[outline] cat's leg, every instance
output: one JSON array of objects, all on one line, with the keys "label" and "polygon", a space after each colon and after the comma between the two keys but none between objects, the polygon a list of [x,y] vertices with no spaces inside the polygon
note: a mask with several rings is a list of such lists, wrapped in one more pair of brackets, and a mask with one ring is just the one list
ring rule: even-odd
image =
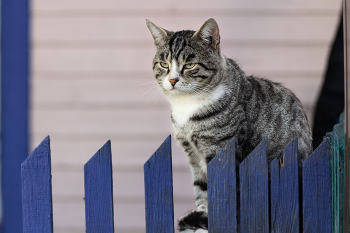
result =
[{"label": "cat's leg", "polygon": [[[179,219],[178,228],[181,233],[208,233],[208,206],[207,183],[207,165],[216,154],[217,153],[212,153],[205,158],[206,159],[195,160],[196,156],[189,157],[189,161],[191,166],[192,175],[194,182],[195,200],[196,209]],[[239,163],[239,159],[237,159],[242,157],[242,147],[236,144],[236,153],[237,166]],[[237,194],[239,197],[239,189],[237,189]]]},{"label": "cat's leg", "polygon": [[[189,164],[191,165],[191,169],[194,187],[196,209],[190,212],[186,215],[179,219],[178,225],[178,229],[183,233],[189,232],[190,233],[194,233],[207,232],[208,226],[208,206],[207,183],[207,164],[215,157],[217,149],[213,148],[206,156],[200,156],[196,155],[194,151],[190,149],[185,150],[188,154]],[[241,146],[236,144],[236,156],[241,159],[242,150]]]},{"label": "cat's leg", "polygon": [[208,226],[208,216],[207,187],[206,164],[201,163],[201,161],[192,161],[196,158],[192,156],[192,160],[190,157],[191,170],[194,183],[195,200],[196,209],[190,212],[186,215],[179,219],[178,226],[179,230],[183,233],[194,233],[207,232]]}]

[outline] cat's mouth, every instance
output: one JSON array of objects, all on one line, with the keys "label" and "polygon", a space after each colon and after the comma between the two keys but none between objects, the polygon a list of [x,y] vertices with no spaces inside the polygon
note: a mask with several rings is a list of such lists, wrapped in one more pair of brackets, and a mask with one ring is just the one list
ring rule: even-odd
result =
[{"label": "cat's mouth", "polygon": [[181,91],[177,88],[175,87],[172,87],[169,91],[173,93],[176,93]]},{"label": "cat's mouth", "polygon": [[175,87],[171,87],[172,88],[167,90],[167,92],[170,94],[181,94],[184,92],[179,89],[180,88]]}]

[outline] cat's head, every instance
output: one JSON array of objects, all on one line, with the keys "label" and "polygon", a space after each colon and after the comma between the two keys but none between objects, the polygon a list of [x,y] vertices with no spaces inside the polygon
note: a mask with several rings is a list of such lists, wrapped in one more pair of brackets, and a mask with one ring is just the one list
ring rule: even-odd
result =
[{"label": "cat's head", "polygon": [[219,84],[222,75],[220,75],[225,66],[225,59],[221,53],[220,48],[220,38],[218,25],[214,19],[209,19],[196,31],[192,31],[188,30],[175,32],[168,31],[147,20],[146,23],[153,37],[157,50],[153,60],[153,69],[155,77],[165,94],[169,97],[183,95],[197,96],[199,98],[203,97]]}]

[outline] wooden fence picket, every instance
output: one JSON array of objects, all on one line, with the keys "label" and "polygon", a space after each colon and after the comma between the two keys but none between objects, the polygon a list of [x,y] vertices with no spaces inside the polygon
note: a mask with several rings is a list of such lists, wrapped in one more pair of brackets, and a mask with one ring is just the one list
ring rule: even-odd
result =
[{"label": "wooden fence picket", "polygon": [[145,193],[146,227],[146,233],[153,233],[157,232],[172,233],[174,232],[174,218],[173,195],[172,170],[171,141],[171,137],[170,134],[163,143],[144,165]]},{"label": "wooden fence picket", "polygon": [[299,232],[299,183],[298,176],[298,141],[296,137],[285,149],[281,158],[275,158],[271,163],[271,232],[277,233],[278,232]]},{"label": "wooden fence picket", "polygon": [[302,196],[303,203],[303,232],[308,233],[328,233],[332,232],[332,218],[331,195],[331,180],[329,154],[329,138],[326,138],[314,152],[303,162],[302,171],[302,189],[303,197]]},{"label": "wooden fence picket", "polygon": [[340,117],[340,123],[335,125],[332,132],[326,134],[326,136],[330,138],[330,156],[332,180],[332,227],[332,232],[343,232],[343,217],[344,209],[343,211],[344,201],[344,193],[345,163],[344,159],[345,149],[345,135],[344,128],[345,130],[344,116],[344,112]]},{"label": "wooden fence picket", "polygon": [[268,183],[268,174],[267,151],[267,138],[265,138],[245,159],[240,165],[239,171],[240,181],[240,226],[241,232],[269,232],[269,218]]},{"label": "wooden fence picket", "polygon": [[111,144],[109,140],[84,166],[84,175],[85,197],[85,207],[86,229],[86,233],[94,233],[98,232],[109,233],[114,233],[114,223],[113,200],[113,187],[111,151]]},{"label": "wooden fence picket", "polygon": [[51,165],[50,139],[48,135],[21,165],[22,186],[23,218],[23,233],[53,233],[52,197]]},{"label": "wooden fence picket", "polygon": [[335,132],[334,131],[326,134],[330,141],[330,152],[329,156],[330,164],[331,182],[332,190],[331,196],[332,202],[332,226],[333,232],[341,232],[340,229],[342,222],[340,222],[341,214],[340,208],[342,203],[340,203],[340,193],[344,190],[340,189],[340,169],[341,163],[340,165],[339,144],[339,140]]},{"label": "wooden fence picket", "polygon": [[233,233],[237,232],[237,205],[236,172],[235,141],[234,139],[229,142],[227,146],[214,157],[207,166],[208,188],[208,227],[209,233],[224,233],[229,232]]}]

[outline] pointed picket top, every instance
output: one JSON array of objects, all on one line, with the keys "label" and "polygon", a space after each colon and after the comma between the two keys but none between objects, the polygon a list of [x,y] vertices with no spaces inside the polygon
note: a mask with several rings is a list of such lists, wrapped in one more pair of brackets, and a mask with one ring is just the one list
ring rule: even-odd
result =
[{"label": "pointed picket top", "polygon": [[85,164],[84,167],[86,166],[90,166],[88,165],[95,162],[93,161],[97,161],[102,159],[106,159],[111,161],[111,141],[109,140],[91,157]]},{"label": "pointed picket top", "polygon": [[173,196],[172,173],[171,139],[170,134],[163,143],[144,165],[145,201],[146,233],[161,232],[174,233],[174,219]]},{"label": "pointed picket top", "polygon": [[26,233],[38,232],[45,233],[53,233],[52,197],[51,163],[50,138],[48,135],[21,165],[22,187],[23,217],[23,232]]},{"label": "pointed picket top", "polygon": [[267,152],[267,145],[268,141],[266,137],[244,160],[240,165],[239,175],[240,177],[240,224],[241,232],[269,232],[269,221],[268,188],[268,175]]},{"label": "pointed picket top", "polygon": [[298,138],[296,138],[286,146],[280,158],[275,158],[271,163],[271,232],[299,232],[299,183],[298,160]]},{"label": "pointed picket top", "polygon": [[171,158],[171,135],[169,135],[164,141],[158,149],[152,155],[146,162],[144,165],[144,167],[145,169],[147,165],[150,165],[154,163],[154,161],[159,159],[166,158],[168,159]]},{"label": "pointed picket top", "polygon": [[105,144],[84,166],[84,175],[85,197],[85,208],[86,230],[87,233],[103,232],[108,233],[114,233],[113,187],[113,173],[112,168],[111,147],[111,143],[109,139]]},{"label": "pointed picket top", "polygon": [[236,170],[235,141],[233,138],[222,151],[220,151],[209,163],[207,167],[208,185],[208,227],[209,233],[224,233],[229,232],[233,233],[237,232],[237,205]]},{"label": "pointed picket top", "polygon": [[303,232],[312,232],[316,233],[327,232],[332,232],[332,218],[331,195],[331,179],[329,155],[330,155],[329,147],[330,141],[327,137],[320,145],[302,164],[302,188],[303,198],[302,196],[303,204]]}]

